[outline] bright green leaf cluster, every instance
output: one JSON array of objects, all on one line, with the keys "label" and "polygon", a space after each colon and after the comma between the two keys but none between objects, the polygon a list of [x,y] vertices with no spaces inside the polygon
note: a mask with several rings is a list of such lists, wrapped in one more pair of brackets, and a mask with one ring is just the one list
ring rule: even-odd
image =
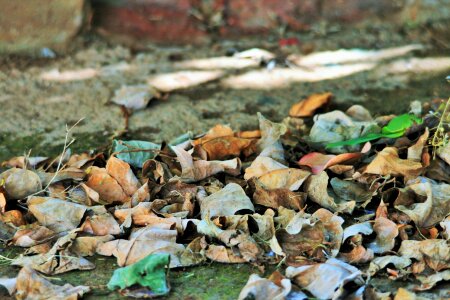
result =
[{"label": "bright green leaf cluster", "polygon": [[143,287],[147,287],[153,296],[158,296],[167,294],[171,290],[167,281],[168,268],[170,261],[170,255],[168,254],[158,253],[160,254],[151,254],[137,262],[126,267],[120,268],[115,270],[107,286],[111,290],[127,288],[137,284]]}]

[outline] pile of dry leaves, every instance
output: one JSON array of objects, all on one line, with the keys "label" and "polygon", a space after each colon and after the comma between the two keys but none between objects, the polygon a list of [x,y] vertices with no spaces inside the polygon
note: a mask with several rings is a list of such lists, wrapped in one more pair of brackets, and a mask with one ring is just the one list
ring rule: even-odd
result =
[{"label": "pile of dry leaves", "polygon": [[[354,139],[379,132],[394,116],[373,117],[362,106],[352,106],[346,111],[327,111],[333,95],[327,93],[313,95],[293,106],[283,123],[273,123],[259,113],[259,130],[238,132],[225,125],[217,125],[202,136],[185,135],[174,141],[160,145],[143,141],[114,141],[111,155],[86,153],[71,155],[69,151],[54,159],[42,157],[17,157],[2,163],[8,169],[0,174],[0,239],[7,244],[26,248],[23,254],[10,260],[10,264],[23,267],[16,278],[0,279],[0,283],[19,299],[74,299],[89,291],[88,286],[54,285],[39,274],[54,275],[73,270],[90,270],[96,266],[86,258],[95,254],[116,257],[119,267],[135,266],[153,254],[167,254],[162,267],[174,268],[197,265],[210,261],[225,263],[251,263],[261,266],[272,264],[281,267],[267,279],[253,273],[239,295],[239,299],[305,299],[309,297],[327,299],[343,297],[385,299],[395,295],[380,292],[371,286],[371,277],[382,276],[395,280],[414,280],[416,292],[430,289],[441,281],[450,279],[450,249],[448,245],[450,234],[450,146],[443,116],[439,116],[433,102],[423,110],[437,113],[421,114],[422,108],[416,105],[414,113],[424,121],[399,128],[400,138],[379,138],[367,143],[325,148],[326,144]],[[145,291],[120,284],[121,292],[131,295],[158,295],[154,281]],[[395,299],[406,299],[411,293],[400,288]],[[161,264],[147,260],[152,269]]]}]

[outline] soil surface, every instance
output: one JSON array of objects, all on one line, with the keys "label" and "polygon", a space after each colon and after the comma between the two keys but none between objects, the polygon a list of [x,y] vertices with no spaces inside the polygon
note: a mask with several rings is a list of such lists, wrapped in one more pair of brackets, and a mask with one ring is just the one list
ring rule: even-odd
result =
[{"label": "soil surface", "polygon": [[[277,36],[253,37],[237,41],[221,41],[205,47],[154,47],[146,51],[136,52],[118,45],[112,45],[96,36],[83,36],[79,48],[69,55],[53,59],[14,57],[0,57],[0,160],[30,152],[32,156],[60,154],[67,124],[71,125],[84,118],[73,132],[76,141],[71,150],[75,152],[108,147],[112,139],[124,129],[125,120],[121,108],[110,102],[115,90],[124,85],[145,84],[150,76],[175,71],[174,61],[208,57],[221,56],[234,49],[241,50],[257,47],[272,51],[282,58],[291,53],[304,54],[312,51],[335,50],[342,48],[382,49],[390,47],[421,43],[425,46],[424,50],[412,52],[405,58],[418,58],[444,56],[449,51],[450,41],[439,34],[440,25],[448,23],[450,17],[445,20],[436,20],[431,28],[425,24],[405,24],[395,25],[366,23],[352,28],[325,26],[305,33],[293,33],[301,43],[296,47],[279,49]],[[408,111],[411,101],[416,100],[423,102],[438,98],[447,98],[450,94],[450,85],[444,80],[450,70],[422,72],[412,69],[400,73],[379,75],[379,71],[384,66],[336,79],[313,82],[298,82],[282,88],[266,89],[240,89],[224,88],[220,81],[215,81],[192,88],[169,93],[165,99],[152,100],[146,109],[133,113],[129,120],[129,131],[121,136],[122,139],[140,139],[159,143],[173,138],[190,130],[196,134],[204,132],[217,123],[229,123],[235,130],[257,128],[256,112],[260,111],[267,117],[277,122],[286,117],[292,104],[312,93],[331,91],[334,95],[333,108],[344,109],[354,104],[361,104],[368,108],[374,116]],[[247,265],[224,265],[215,263],[199,267],[171,271],[170,279],[172,290],[169,299],[235,299],[251,273],[261,273],[257,268]],[[96,286],[86,299],[120,299],[117,293],[110,294],[105,286],[117,265],[114,258],[95,257],[91,260],[98,266],[93,272],[71,272],[60,276],[61,280],[75,285],[84,284]],[[56,69],[60,71],[87,69],[101,70],[102,75],[85,80],[66,82],[50,82],[40,78],[43,73]],[[17,268],[1,266],[0,276],[12,276],[17,272]],[[380,291],[394,290],[398,287],[379,282]],[[13,257],[17,252],[0,248],[0,255]],[[232,76],[249,70],[227,70],[227,76]],[[437,297],[442,286],[427,297]]]}]

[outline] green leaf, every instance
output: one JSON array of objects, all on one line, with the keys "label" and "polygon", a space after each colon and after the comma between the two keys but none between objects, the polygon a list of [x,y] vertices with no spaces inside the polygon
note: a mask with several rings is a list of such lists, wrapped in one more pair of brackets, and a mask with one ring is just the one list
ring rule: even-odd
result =
[{"label": "green leaf", "polygon": [[138,168],[142,168],[143,163],[147,160],[155,157],[158,152],[153,150],[160,150],[161,145],[150,142],[145,141],[133,140],[131,141],[113,140],[112,151],[113,153],[117,153],[116,157],[128,163],[133,166]]},{"label": "green leaf", "polygon": [[150,294],[147,293],[147,296],[158,296],[165,295],[171,290],[167,281],[168,272],[168,268],[170,261],[170,255],[168,254],[158,253],[160,254],[151,254],[137,262],[126,267],[120,268],[115,270],[107,286],[110,290],[130,288],[136,284],[149,289]]},{"label": "green leaf", "polygon": [[414,125],[414,123],[420,124],[424,121],[422,119],[410,114],[402,114],[392,119],[387,125],[382,128],[382,134],[373,133],[363,136],[349,140],[336,142],[327,144],[325,148],[331,148],[343,146],[349,146],[363,143],[369,141],[384,137],[387,138],[397,138],[403,136],[407,129]]}]

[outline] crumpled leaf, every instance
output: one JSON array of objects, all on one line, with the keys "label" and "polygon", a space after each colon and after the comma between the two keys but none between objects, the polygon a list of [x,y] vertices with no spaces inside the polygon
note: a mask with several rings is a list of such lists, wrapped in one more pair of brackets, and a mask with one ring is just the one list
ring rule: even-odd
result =
[{"label": "crumpled leaf", "polygon": [[413,258],[421,262],[425,262],[427,266],[436,271],[439,271],[450,268],[450,248],[446,240],[434,239],[430,239],[421,241],[411,240],[403,240],[398,253],[402,256],[408,258]]},{"label": "crumpled leaf", "polygon": [[419,138],[416,143],[408,148],[407,160],[411,160],[418,161],[418,162],[422,161],[422,156],[423,150],[427,143],[429,135],[429,131],[427,126],[424,133],[419,137]]},{"label": "crumpled leaf", "polygon": [[191,261],[185,262],[180,259],[185,250],[185,246],[181,244],[176,244],[177,234],[177,230],[173,230],[168,228],[159,228],[152,225],[138,229],[131,233],[128,240],[120,239],[107,242],[102,244],[97,247],[97,253],[101,255],[109,256],[113,255],[117,257],[117,264],[120,266],[128,266],[142,259],[150,254],[159,253],[163,253],[170,254],[171,258],[170,263],[170,268],[192,265]]},{"label": "crumpled leaf", "polygon": [[238,298],[240,300],[249,299],[262,300],[269,299],[280,300],[284,300],[290,292],[291,288],[291,283],[289,279],[282,279],[279,286],[269,279],[263,278],[256,274],[251,274],[246,284],[241,291]]},{"label": "crumpled leaf", "polygon": [[218,124],[213,127],[203,136],[200,138],[196,139],[191,143],[195,146],[200,145],[216,138],[222,137],[233,136],[233,132],[232,128],[227,125]]},{"label": "crumpled leaf", "polygon": [[313,94],[302,100],[291,107],[289,112],[289,116],[294,117],[308,117],[313,116],[314,112],[320,108],[329,104],[332,97],[332,93],[328,92],[320,94]]},{"label": "crumpled leaf", "polygon": [[282,144],[280,140],[281,136],[285,134],[287,130],[286,124],[279,123],[275,123],[265,118],[262,114],[258,112],[257,114],[261,133],[261,139],[257,142],[256,146],[260,156],[265,157],[270,157],[280,162],[284,161],[284,150]]},{"label": "crumpled leaf", "polygon": [[204,241],[203,246],[205,250],[205,254],[210,260],[227,263],[255,262],[261,253],[261,249],[255,241],[249,234],[235,230],[223,230],[219,228],[211,221],[207,219],[204,219],[197,224],[197,231],[209,237],[217,239],[226,246],[213,244],[209,245]]},{"label": "crumpled leaf", "polygon": [[405,177],[405,181],[409,180],[408,179],[417,177],[422,171],[423,167],[421,163],[413,160],[403,159],[399,158],[398,151],[395,147],[387,147],[377,154],[375,158],[366,168],[364,172],[371,174],[375,174],[384,176],[388,175]]},{"label": "crumpled leaf", "polygon": [[441,223],[440,221],[440,226],[443,228],[444,232],[443,231],[443,235],[448,241],[450,238],[450,216],[447,216]]},{"label": "crumpled leaf", "polygon": [[84,258],[73,254],[70,249],[74,240],[77,236],[76,229],[66,235],[58,239],[51,249],[47,253],[29,256],[20,255],[11,262],[12,265],[25,266],[29,266],[35,270],[49,275],[58,274],[74,270],[90,270],[95,268],[95,265]]},{"label": "crumpled leaf", "polygon": [[122,232],[119,225],[112,215],[108,212],[104,206],[93,206],[95,207],[90,207],[87,213],[87,217],[81,227],[82,231],[96,236],[115,235],[119,234]]},{"label": "crumpled leaf", "polygon": [[329,195],[327,191],[328,181],[329,177],[325,171],[323,171],[317,175],[311,175],[306,181],[304,187],[304,191],[307,193],[311,200],[317,203],[323,207],[327,208],[335,212],[340,212],[351,213],[356,205],[355,201],[350,201],[338,203],[335,202],[335,199]]},{"label": "crumpled leaf", "polygon": [[110,241],[114,239],[114,236],[110,235],[104,235],[102,236],[81,236],[74,239],[70,248],[70,251],[79,256],[85,257],[86,256],[93,256],[96,252],[97,246],[101,244],[102,243]]},{"label": "crumpled leaf", "polygon": [[373,226],[374,231],[377,235],[375,241],[369,244],[368,248],[373,250],[375,254],[376,253],[384,253],[388,251],[392,250],[395,244],[395,239],[399,233],[397,225],[392,221],[384,217],[377,217]]},{"label": "crumpled leaf", "polygon": [[114,92],[114,96],[111,101],[116,104],[122,105],[129,109],[134,110],[139,110],[145,108],[151,99],[158,96],[158,92],[151,87],[147,85],[124,85],[119,89]]},{"label": "crumpled leaf", "polygon": [[[168,281],[168,267],[170,263],[170,255],[162,253],[157,254],[151,254],[133,264],[123,268],[116,269],[107,285],[109,290],[113,290],[118,288],[122,290],[126,289],[123,293],[128,296],[136,296],[148,298],[166,295],[171,290]],[[138,285],[143,288],[133,288],[133,285]]]},{"label": "crumpled leaf", "polygon": [[297,162],[301,166],[307,166],[311,168],[312,173],[316,175],[328,168],[332,166],[355,160],[359,158],[370,149],[370,144],[366,144],[360,152],[350,153],[345,153],[337,155],[328,155],[317,152],[312,152],[305,155]]},{"label": "crumpled leaf", "polygon": [[26,169],[12,168],[0,174],[0,181],[4,180],[4,188],[7,195],[7,199],[21,199],[25,198],[42,190],[42,185],[40,177],[32,171]]},{"label": "crumpled leaf", "polygon": [[105,168],[100,168],[93,166],[88,169],[88,179],[86,185],[96,191],[99,195],[101,201],[105,201],[110,204],[119,202],[120,203],[128,202],[130,197],[125,192],[118,182],[109,174]]},{"label": "crumpled leaf", "polygon": [[366,222],[362,223],[354,224],[350,226],[345,228],[343,233],[343,237],[342,241],[344,242],[347,238],[354,236],[360,233],[364,234],[365,235],[370,235],[373,231],[372,226],[370,222]]},{"label": "crumpled leaf", "polygon": [[237,212],[241,211],[254,212],[254,207],[249,197],[245,193],[241,186],[235,183],[228,183],[223,189],[200,200],[201,215],[202,219],[206,218],[207,216],[211,217],[218,216],[228,216],[233,215]]},{"label": "crumpled leaf", "polygon": [[79,204],[54,198],[46,197],[32,197],[28,199],[27,203],[29,211],[34,215],[40,224],[47,227],[56,233],[67,231],[77,228],[86,212],[87,207]]},{"label": "crumpled leaf", "polygon": [[245,169],[244,179],[247,180],[251,179],[253,177],[259,177],[269,172],[281,169],[286,169],[287,167],[283,164],[282,164],[270,157],[258,156],[251,164],[248,168]]},{"label": "crumpled leaf", "polygon": [[224,137],[218,137],[207,141],[201,144],[201,147],[205,150],[207,154],[208,160],[220,160],[225,159],[231,157],[236,157],[240,156],[243,151],[247,149],[253,144],[253,140],[231,136]]},{"label": "crumpled leaf", "polygon": [[[440,184],[432,184],[429,182],[422,182],[410,185],[400,191],[406,194],[406,197],[397,199],[394,204],[396,209],[397,209],[408,215],[418,227],[430,227],[442,221],[446,216],[450,214],[450,203],[449,199],[450,191],[450,185],[442,183]],[[411,201],[411,192],[415,194],[417,198],[426,197],[425,201],[421,203],[416,201]]]},{"label": "crumpled leaf", "polygon": [[337,299],[345,295],[344,285],[350,282],[353,282],[357,285],[363,285],[364,282],[361,276],[363,274],[357,268],[333,258],[329,258],[325,263],[322,263],[297,267],[288,267],[286,270],[286,276],[292,280],[296,284],[309,292],[315,297],[322,299]]},{"label": "crumpled leaf", "polygon": [[424,290],[428,290],[432,288],[438,283],[442,281],[450,281],[450,270],[446,270],[444,271],[429,275],[426,276],[420,275],[415,278],[421,282],[421,286],[415,288],[415,290],[424,291]]},{"label": "crumpled leaf", "polygon": [[330,180],[330,184],[332,187],[333,191],[338,198],[341,199],[339,202],[346,201],[353,201],[357,203],[368,203],[372,198],[372,192],[368,190],[368,188],[361,184],[356,182],[346,180],[342,180],[336,177],[335,177]]},{"label": "crumpled leaf", "polygon": [[141,141],[135,140],[131,141],[113,140],[112,147],[112,152],[115,153],[117,158],[126,162],[133,166],[133,167],[142,168],[143,164],[146,160],[154,158],[160,149],[161,145],[150,142],[145,141]]},{"label": "crumpled leaf", "polygon": [[306,200],[306,194],[303,193],[290,191],[290,190],[285,188],[267,189],[260,184],[258,180],[256,180],[255,187],[255,191],[253,195],[253,202],[256,204],[275,209],[277,209],[281,206],[291,209],[297,210],[297,211],[302,209]]},{"label": "crumpled leaf", "polygon": [[395,268],[399,269],[403,269],[411,265],[412,262],[410,258],[399,256],[392,255],[389,255],[385,256],[377,257],[371,261],[369,266],[368,273],[371,276],[375,275],[377,272],[383,269],[388,265],[391,264],[395,266]]},{"label": "crumpled leaf", "polygon": [[445,146],[440,148],[438,152],[438,156],[449,165],[450,165],[450,143],[447,143]]},{"label": "crumpled leaf", "polygon": [[15,246],[24,247],[30,247],[52,240],[57,234],[53,231],[44,226],[41,226],[36,223],[34,223],[26,227],[19,229],[14,235],[12,242]]},{"label": "crumpled leaf", "polygon": [[124,161],[113,156],[111,156],[108,160],[106,165],[106,169],[107,173],[115,179],[119,184],[122,188],[125,193],[129,196],[131,196],[139,189],[140,185],[138,180],[131,169],[130,165]]},{"label": "crumpled leaf", "polygon": [[240,174],[240,170],[241,164],[239,159],[235,158],[230,160],[222,161],[217,161],[193,160],[192,156],[186,151],[180,147],[174,146],[170,148],[175,152],[181,165],[182,171],[181,180],[185,182],[196,182],[218,173],[225,172],[229,174],[234,175]]},{"label": "crumpled leaf", "polygon": [[298,190],[303,183],[310,176],[310,172],[304,170],[293,168],[283,168],[266,173],[258,178],[259,183],[261,183],[265,188],[270,189],[287,189],[293,191]]},{"label": "crumpled leaf", "polygon": [[[25,266],[19,272],[16,278],[14,280],[14,288],[11,287],[8,289],[11,295],[15,292],[15,299],[37,299],[60,300],[73,300],[81,298],[86,293],[90,291],[90,287],[86,286],[77,286],[75,287],[69,284],[66,284],[62,286],[52,284],[51,282],[41,276],[35,271],[32,268]],[[0,285],[4,285],[2,283],[3,279],[0,279]]]},{"label": "crumpled leaf", "polygon": [[[286,220],[281,220],[281,225],[283,229],[277,231],[276,237],[284,253],[286,253],[288,258],[288,264],[293,264],[296,257],[312,257],[323,260],[325,257],[325,252],[332,257],[336,256],[339,250],[342,240],[343,233],[342,224],[344,220],[325,209],[321,208],[312,215],[306,214],[302,212],[296,213],[286,224]],[[281,213],[286,215],[286,210]]]}]

